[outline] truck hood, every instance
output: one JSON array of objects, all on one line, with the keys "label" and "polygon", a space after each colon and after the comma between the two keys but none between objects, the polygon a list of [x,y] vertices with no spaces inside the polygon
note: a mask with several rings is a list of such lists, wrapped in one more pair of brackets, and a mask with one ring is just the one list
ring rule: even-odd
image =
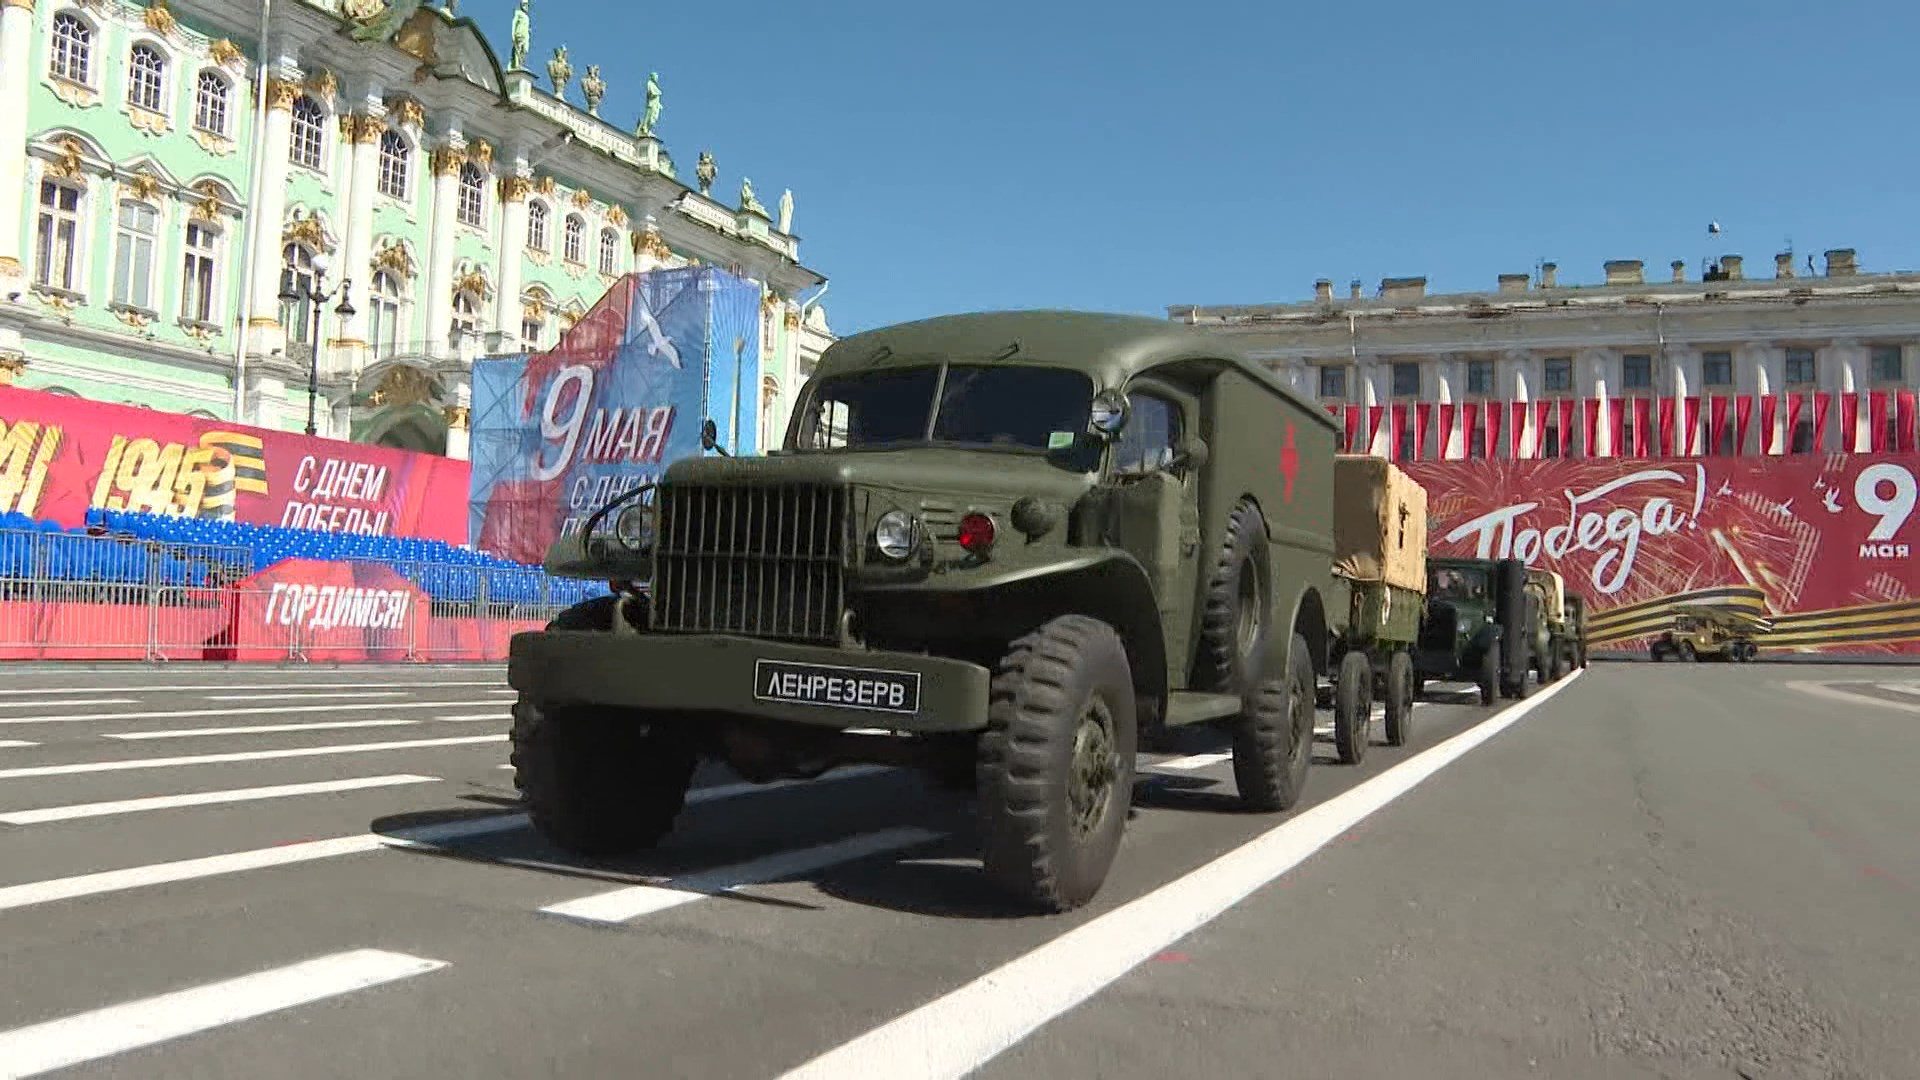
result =
[{"label": "truck hood", "polygon": [[872,490],[908,494],[939,494],[1001,501],[1028,495],[1072,504],[1096,483],[1097,475],[1069,472],[1034,454],[977,449],[962,450],[918,447],[897,450],[784,454],[762,457],[689,457],[672,462],[661,479],[666,484],[745,486],[768,484],[853,485]]}]

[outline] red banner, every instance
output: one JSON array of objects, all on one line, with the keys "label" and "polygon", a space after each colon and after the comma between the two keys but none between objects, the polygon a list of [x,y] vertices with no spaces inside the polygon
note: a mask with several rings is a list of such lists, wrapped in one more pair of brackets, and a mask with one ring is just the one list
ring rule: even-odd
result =
[{"label": "red banner", "polygon": [[283,432],[7,387],[0,389],[0,512],[14,511],[76,527],[88,509],[139,511],[325,531],[428,538],[466,544],[469,464],[449,458]]},{"label": "red banner", "polygon": [[1560,572],[1589,605],[1591,638],[1596,648],[1625,647],[1669,626],[1674,613],[1693,605],[1731,608],[1772,624],[1757,640],[1768,650],[1920,654],[1920,565],[1913,557],[1920,530],[1920,454],[1832,455],[1644,461],[1608,459],[1423,461],[1403,467],[1428,490],[1432,550],[1437,554],[1495,558],[1514,557]]}]

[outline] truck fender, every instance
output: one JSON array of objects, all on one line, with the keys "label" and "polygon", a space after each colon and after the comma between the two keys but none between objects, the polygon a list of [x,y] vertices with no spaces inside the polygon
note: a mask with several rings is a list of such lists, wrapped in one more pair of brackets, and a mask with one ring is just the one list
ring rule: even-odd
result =
[{"label": "truck fender", "polygon": [[1302,586],[1283,607],[1277,601],[1273,606],[1276,613],[1284,613],[1285,619],[1271,619],[1269,625],[1275,629],[1268,634],[1266,645],[1266,670],[1284,672],[1288,661],[1287,652],[1294,632],[1304,635],[1315,674],[1323,676],[1328,674],[1331,642],[1329,624],[1321,592],[1310,584]]},{"label": "truck fender", "polygon": [[1113,626],[1126,650],[1142,715],[1163,716],[1168,688],[1167,660],[1159,609],[1147,572],[1133,556],[1116,550],[1093,558],[1078,559],[1048,571],[1026,573],[1004,579],[987,591],[1011,611],[1028,610],[1027,597],[1033,597],[1032,610],[1072,611],[1096,618]]}]

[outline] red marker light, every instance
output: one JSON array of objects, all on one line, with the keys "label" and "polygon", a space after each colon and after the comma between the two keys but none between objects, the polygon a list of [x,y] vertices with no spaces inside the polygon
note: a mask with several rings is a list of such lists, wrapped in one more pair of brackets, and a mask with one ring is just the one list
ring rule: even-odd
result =
[{"label": "red marker light", "polygon": [[960,520],[957,539],[962,548],[974,555],[984,555],[993,545],[995,537],[995,528],[992,518],[984,514],[976,513],[969,513]]}]

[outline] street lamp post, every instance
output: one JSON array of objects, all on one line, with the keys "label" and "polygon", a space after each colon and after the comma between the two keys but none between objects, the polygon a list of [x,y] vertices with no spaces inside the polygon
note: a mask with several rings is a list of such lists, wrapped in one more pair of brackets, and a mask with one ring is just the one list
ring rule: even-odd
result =
[{"label": "street lamp post", "polygon": [[334,289],[323,288],[328,268],[326,257],[316,255],[312,262],[311,282],[304,279],[290,258],[283,271],[283,284],[278,298],[285,304],[307,303],[311,305],[311,338],[309,363],[309,403],[306,435],[317,436],[318,363],[320,332],[321,305],[338,294],[340,299],[333,312],[344,321],[356,313],[348,298],[352,279],[345,279]]}]

